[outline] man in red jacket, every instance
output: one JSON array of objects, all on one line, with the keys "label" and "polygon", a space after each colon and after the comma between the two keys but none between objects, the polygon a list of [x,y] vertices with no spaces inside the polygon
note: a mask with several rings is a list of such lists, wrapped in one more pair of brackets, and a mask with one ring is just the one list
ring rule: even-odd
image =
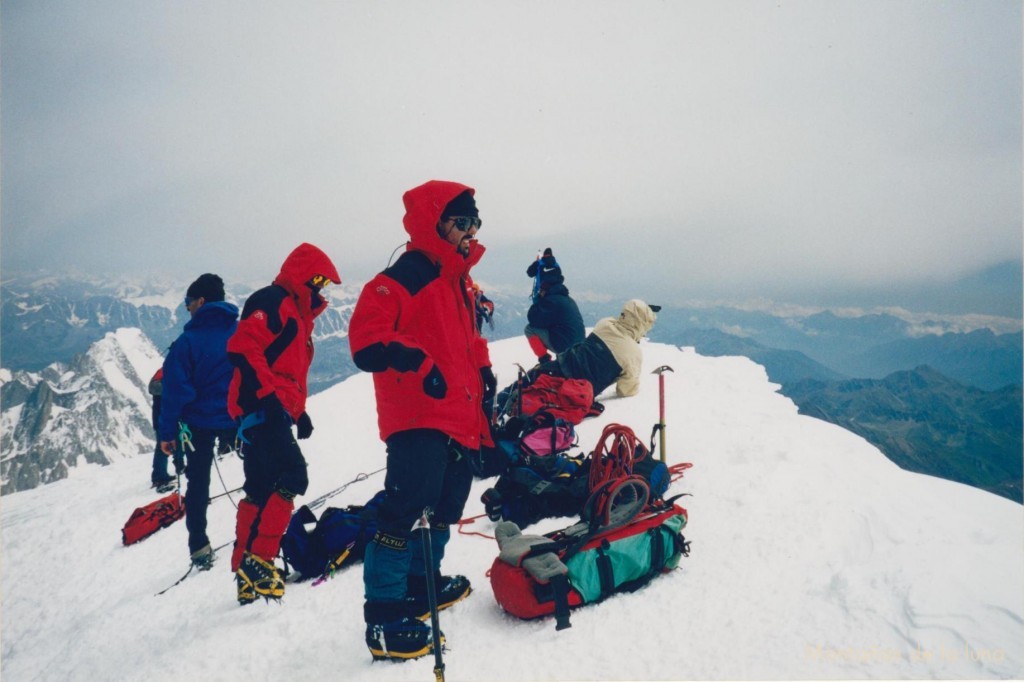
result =
[{"label": "man in red jacket", "polygon": [[245,605],[256,600],[257,596],[278,600],[284,594],[284,584],[274,562],[294,507],[293,498],[306,492],[308,485],[306,463],[291,430],[296,425],[298,439],[309,438],[314,427],[305,409],[308,371],[314,355],[312,336],[315,318],[327,307],[320,290],[329,284],[341,282],[334,264],[319,248],[304,242],[289,254],[272,285],[254,292],[246,301],[236,333],[228,341],[227,350],[234,369],[228,396],[228,412],[239,424],[244,466],[246,496],[238,505],[235,544],[230,568],[236,573],[238,603]]},{"label": "man in red jacket", "polygon": [[[474,239],[481,226],[472,188],[454,182],[430,181],[407,192],[403,198],[406,210],[404,225],[411,239],[403,256],[364,286],[349,325],[350,345],[356,366],[373,374],[380,434],[387,446],[387,470],[384,500],[378,511],[377,533],[367,549],[364,562],[366,642],[374,659],[410,659],[431,653],[431,627],[421,621],[427,617],[427,579],[435,582],[439,608],[446,608],[470,593],[470,583],[463,575],[441,576],[439,568],[449,536],[449,525],[460,520],[473,478],[469,457],[484,444],[491,445],[488,422],[482,404],[493,397],[494,383],[487,346],[476,325],[470,271],[486,250]],[[410,531],[427,506],[434,510],[430,531],[435,566],[425,566],[419,535]]]}]

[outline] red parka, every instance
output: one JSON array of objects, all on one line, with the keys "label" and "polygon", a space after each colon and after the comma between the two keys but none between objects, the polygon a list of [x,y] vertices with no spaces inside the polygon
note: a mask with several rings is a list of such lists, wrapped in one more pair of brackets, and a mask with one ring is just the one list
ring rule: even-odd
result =
[{"label": "red parka", "polygon": [[313,283],[315,277],[327,278],[334,283],[340,283],[340,278],[331,260],[317,247],[304,242],[288,255],[272,285],[254,292],[246,302],[236,331],[227,344],[228,355],[235,368],[228,394],[228,412],[234,419],[259,409],[259,401],[272,393],[276,394],[285,410],[296,420],[305,410],[308,371],[314,355],[312,336],[315,318],[326,309],[326,303]]},{"label": "red parka", "polygon": [[[403,198],[406,210],[404,225],[410,237],[406,252],[393,265],[373,279],[363,288],[349,325],[350,349],[358,367],[373,372],[380,435],[383,440],[400,431],[422,428],[439,430],[470,449],[479,449],[481,444],[492,445],[488,421],[481,405],[484,387],[479,369],[491,366],[486,340],[477,331],[470,269],[482,258],[485,248],[473,239],[466,258],[435,231],[444,207],[459,194],[473,189],[455,182],[431,181],[407,192]],[[448,388],[444,397],[438,400],[424,393],[423,378],[436,366],[444,378]]]}]

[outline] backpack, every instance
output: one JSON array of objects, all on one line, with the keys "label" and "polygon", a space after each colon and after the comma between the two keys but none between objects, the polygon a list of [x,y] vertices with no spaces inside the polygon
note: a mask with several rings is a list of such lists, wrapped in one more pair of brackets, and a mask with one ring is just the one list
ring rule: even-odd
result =
[{"label": "backpack", "polygon": [[572,456],[562,453],[542,457],[529,457],[512,466],[500,476],[494,487],[488,489],[480,496],[488,516],[492,521],[506,520],[514,522],[520,527],[525,527],[545,518],[578,515],[589,496],[587,477],[586,459],[582,455]]},{"label": "backpack", "polygon": [[542,457],[567,451],[578,444],[578,438],[572,423],[545,409],[538,412],[531,417],[519,436],[518,445],[524,455],[536,457]]},{"label": "backpack", "polygon": [[311,578],[325,576],[362,559],[367,545],[375,535],[377,510],[384,497],[384,491],[379,491],[364,505],[352,505],[342,508],[326,508],[318,521],[310,507],[303,505],[293,514],[281,543],[281,549],[286,564],[296,575],[288,576],[291,581],[300,581]]},{"label": "backpack", "polygon": [[122,537],[123,545],[127,546],[143,540],[161,529],[184,517],[185,511],[180,494],[176,491],[145,506],[135,509],[122,529]]},{"label": "backpack", "polygon": [[544,410],[528,417],[513,417],[491,430],[494,447],[483,446],[471,459],[474,475],[479,478],[487,478],[504,474],[510,467],[522,464],[528,457],[542,457],[567,451],[578,444],[578,439],[573,424]]},{"label": "backpack", "polygon": [[580,515],[609,518],[615,505],[617,514],[628,513],[661,500],[671,481],[670,471],[665,463],[655,459],[651,452],[629,427],[610,423],[604,429],[596,447],[586,457],[572,456],[562,453],[545,456],[529,455],[522,451],[510,453],[510,463],[493,487],[485,491],[480,498],[491,521],[510,520],[523,528],[544,518]]},{"label": "backpack", "polygon": [[548,374],[540,374],[528,385],[521,388],[519,397],[520,403],[519,414],[524,415],[532,415],[543,410],[574,425],[581,423],[584,418],[589,415],[594,404],[593,386],[585,379],[569,379]]},{"label": "backpack", "polygon": [[607,527],[594,533],[593,524],[584,521],[562,530],[540,536],[522,534],[515,524],[503,522],[494,529],[501,551],[488,572],[496,601],[508,613],[521,619],[532,619],[555,614],[557,630],[570,627],[569,610],[582,605],[599,602],[613,594],[636,591],[658,576],[677,567],[681,557],[689,555],[689,544],[681,533],[688,520],[687,510],[677,505],[663,503],[650,508],[622,525]]}]

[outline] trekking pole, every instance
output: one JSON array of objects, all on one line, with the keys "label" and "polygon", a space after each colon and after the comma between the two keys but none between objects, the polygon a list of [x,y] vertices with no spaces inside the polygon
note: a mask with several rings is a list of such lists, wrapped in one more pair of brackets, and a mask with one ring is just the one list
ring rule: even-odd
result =
[{"label": "trekking pole", "polygon": [[431,618],[431,626],[435,663],[434,670],[435,682],[444,682],[444,666],[440,633],[436,591],[435,574],[431,542],[429,517],[433,512],[428,505],[423,511],[421,516],[414,526],[413,531],[419,531],[422,539],[424,558],[426,569],[426,579],[428,602]]},{"label": "trekking pole", "polygon": [[492,427],[497,425],[499,409],[497,397],[497,386],[501,384],[498,383],[498,375],[495,373],[495,395],[492,400],[490,420],[490,424]]},{"label": "trekking pole", "polygon": [[663,463],[666,462],[666,435],[665,412],[665,391],[664,372],[675,372],[670,366],[664,365],[651,372],[658,375],[659,379],[659,418],[660,440],[660,459]]}]

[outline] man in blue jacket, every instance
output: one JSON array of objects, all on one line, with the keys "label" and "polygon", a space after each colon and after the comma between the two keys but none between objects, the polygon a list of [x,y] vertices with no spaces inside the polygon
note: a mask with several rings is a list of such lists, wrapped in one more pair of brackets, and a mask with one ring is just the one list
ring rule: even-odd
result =
[{"label": "man in blue jacket", "polygon": [[200,570],[210,570],[214,557],[206,531],[206,510],[209,503],[210,474],[217,440],[223,445],[234,440],[234,422],[227,410],[228,389],[234,369],[228,358],[227,342],[235,331],[239,312],[235,305],[225,302],[223,282],[219,276],[208,273],[202,275],[189,286],[184,303],[191,317],[183,332],[171,346],[163,365],[163,387],[159,429],[160,448],[167,456],[174,456],[176,447],[187,459],[185,471],[188,483],[185,498],[186,521],[189,537],[189,549],[193,565]]}]

